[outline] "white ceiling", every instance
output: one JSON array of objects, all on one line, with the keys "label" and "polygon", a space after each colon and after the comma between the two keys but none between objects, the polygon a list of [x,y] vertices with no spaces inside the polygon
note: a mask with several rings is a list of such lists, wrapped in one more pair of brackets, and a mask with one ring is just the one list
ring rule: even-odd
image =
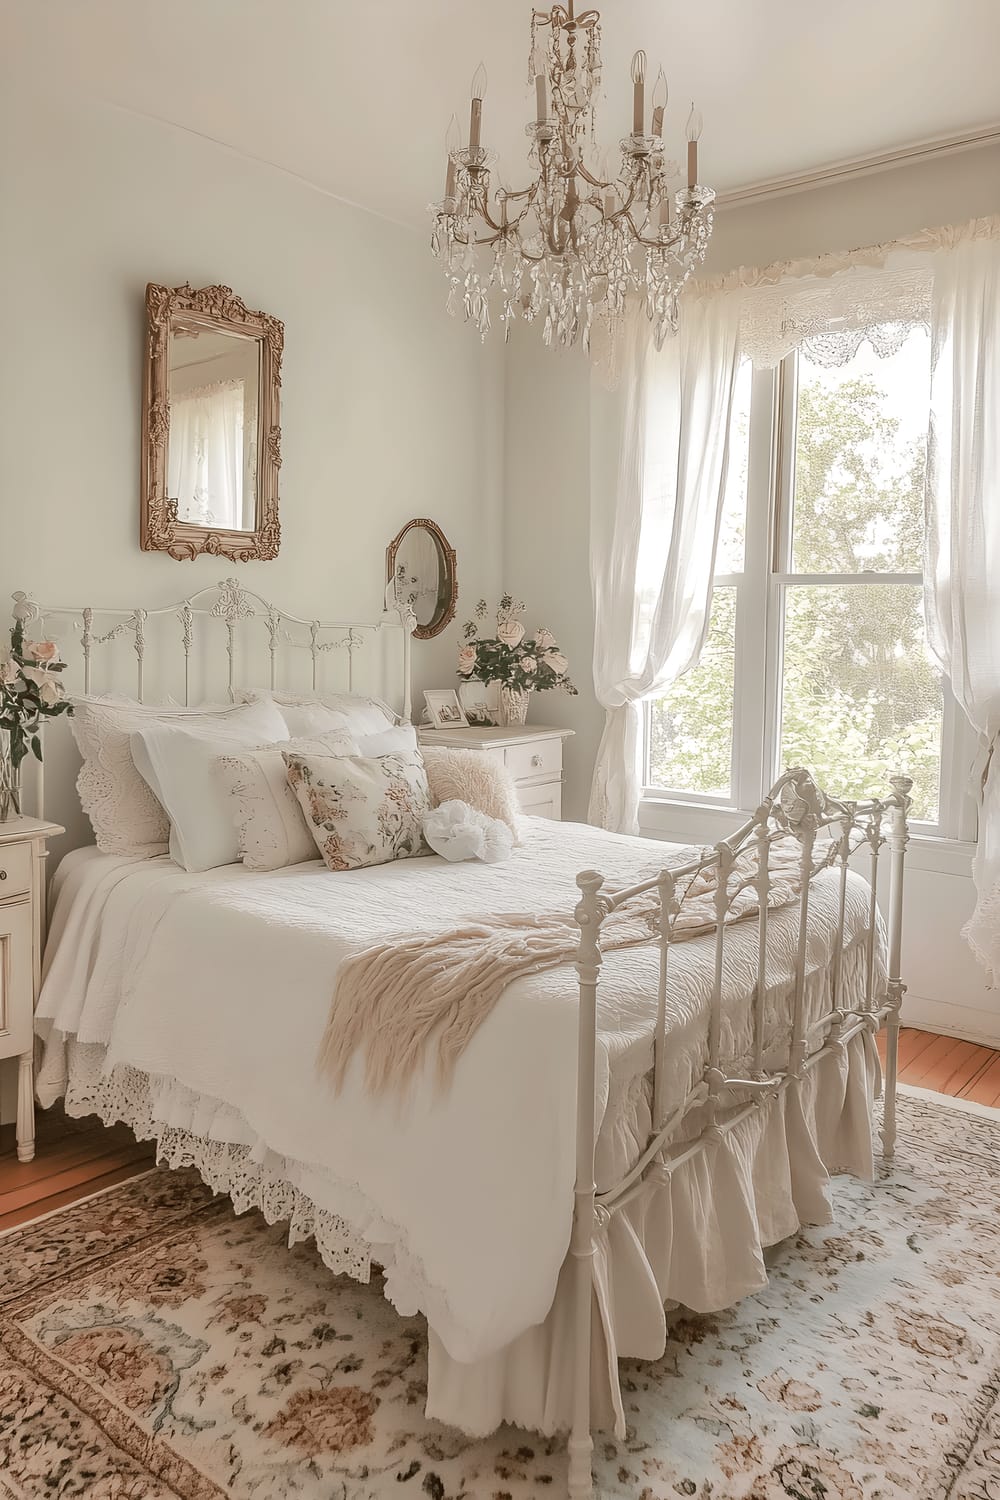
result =
[{"label": "white ceiling", "polygon": [[[402,222],[423,224],[426,204],[443,193],[445,131],[453,109],[464,122],[470,76],[481,58],[489,69],[483,142],[500,150],[505,179],[515,186],[526,172],[523,125],[533,107],[526,84],[530,0],[173,0],[0,0],[5,52],[23,79],[72,82],[108,101],[161,118],[294,172],[323,189]],[[1000,0],[628,0],[606,0],[603,10],[606,99],[597,117],[601,139],[610,144],[629,128],[630,54],[640,45],[648,51],[653,75],[662,61],[672,91],[667,123],[681,155],[684,122],[692,97],[704,112],[701,178],[722,191],[1000,121]]]}]

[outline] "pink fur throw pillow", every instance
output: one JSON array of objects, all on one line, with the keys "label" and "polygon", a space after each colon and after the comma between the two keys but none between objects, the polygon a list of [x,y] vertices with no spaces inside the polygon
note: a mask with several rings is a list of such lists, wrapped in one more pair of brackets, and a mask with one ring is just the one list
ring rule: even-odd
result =
[{"label": "pink fur throw pillow", "polygon": [[512,779],[504,766],[493,757],[474,750],[454,748],[421,746],[421,750],[427,774],[432,807],[451,800],[462,802],[491,818],[500,820],[507,825],[518,843],[518,806],[516,790]]}]

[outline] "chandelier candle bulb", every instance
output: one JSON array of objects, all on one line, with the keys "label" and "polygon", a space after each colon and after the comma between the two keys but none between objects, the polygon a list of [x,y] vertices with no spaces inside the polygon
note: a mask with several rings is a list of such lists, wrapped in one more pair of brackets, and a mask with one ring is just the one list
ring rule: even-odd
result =
[{"label": "chandelier candle bulb", "polygon": [[688,187],[692,189],[697,186],[698,170],[698,143],[703,126],[701,113],[693,103],[688,119],[686,131],[688,145],[687,152]]},{"label": "chandelier candle bulb", "polygon": [[664,113],[668,98],[668,88],[665,75],[661,66],[658,74],[652,97],[652,114],[651,135],[662,138]]},{"label": "chandelier candle bulb", "polygon": [[545,75],[540,73],[535,76],[536,106],[536,124],[545,125],[548,120],[547,91]]},{"label": "chandelier candle bulb", "polygon": [[482,107],[487,85],[487,74],[484,64],[480,63],[473,77],[471,87],[470,131],[469,144],[471,148],[479,148],[481,144]]},{"label": "chandelier candle bulb", "polygon": [[646,53],[641,49],[635,52],[632,61],[631,74],[633,81],[633,134],[637,136],[644,135],[644,86],[646,62]]}]

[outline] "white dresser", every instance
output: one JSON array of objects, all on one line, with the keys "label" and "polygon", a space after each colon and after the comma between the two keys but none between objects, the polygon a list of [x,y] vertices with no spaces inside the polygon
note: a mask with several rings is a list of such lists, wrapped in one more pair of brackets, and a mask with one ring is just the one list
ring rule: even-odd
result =
[{"label": "white dresser", "polygon": [[18,1160],[26,1163],[34,1157],[33,1030],[34,1008],[40,985],[42,943],[44,935],[45,867],[48,839],[64,832],[58,825],[29,818],[19,818],[0,824],[0,1059],[18,1058],[16,1134]]},{"label": "white dresser", "polygon": [[527,814],[559,820],[562,814],[563,742],[573,734],[571,730],[532,725],[514,727],[472,728],[450,730],[420,729],[419,739],[422,744],[474,749],[500,760],[506,767],[516,785],[521,810]]}]

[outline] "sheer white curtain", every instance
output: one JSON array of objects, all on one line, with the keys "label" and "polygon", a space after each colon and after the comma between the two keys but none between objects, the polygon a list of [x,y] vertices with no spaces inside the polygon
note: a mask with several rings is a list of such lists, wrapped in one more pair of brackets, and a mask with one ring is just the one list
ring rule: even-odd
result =
[{"label": "sheer white curtain", "polygon": [[595,772],[588,815],[593,823],[621,832],[636,832],[641,780],[641,702],[662,690],[698,660],[708,631],[714,561],[728,467],[730,418],[739,353],[739,300],[724,294],[684,299],[678,334],[655,352],[641,306],[630,317],[623,360],[624,422],[616,489],[598,484],[591,488],[591,572],[595,609],[594,679],[597,696],[607,712]]},{"label": "sheer white curtain", "polygon": [[965,935],[996,983],[1000,981],[1000,682],[1000,224],[998,232],[964,240],[935,258],[932,300],[932,384],[928,452],[925,582],[929,642],[956,696],[979,735],[983,754],[977,771],[982,795],[978,846],[974,869],[978,901]]},{"label": "sheer white curtain", "polygon": [[168,495],[178,501],[179,518],[198,524],[234,529],[244,528],[244,381],[228,380],[171,395],[167,473]]}]

